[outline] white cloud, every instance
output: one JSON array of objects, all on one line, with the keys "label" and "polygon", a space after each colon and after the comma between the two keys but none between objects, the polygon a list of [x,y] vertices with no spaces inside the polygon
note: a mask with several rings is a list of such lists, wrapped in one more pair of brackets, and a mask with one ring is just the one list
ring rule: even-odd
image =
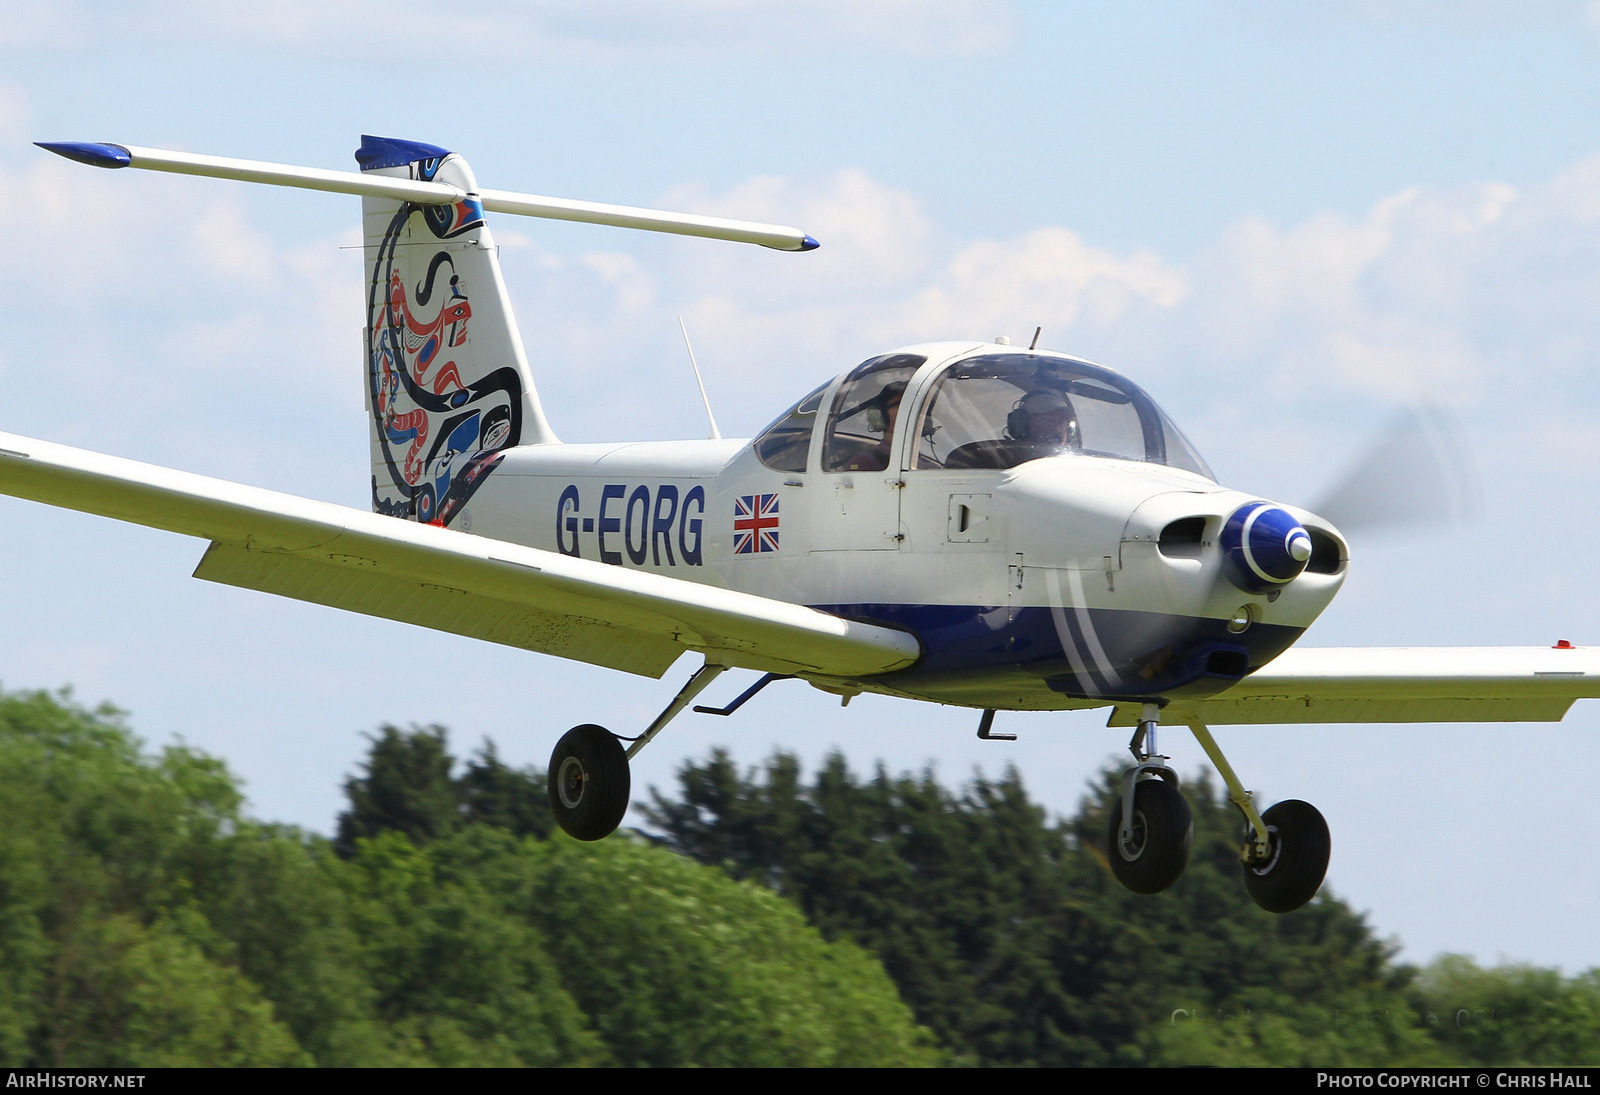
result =
[{"label": "white cloud", "polygon": [[866,5],[848,0],[678,0],[670,5],[647,0],[555,0],[533,5],[515,0],[487,0],[445,9],[417,0],[281,0],[267,5],[250,0],[202,0],[111,2],[103,0],[64,1],[48,7],[29,6],[0,33],[0,46],[74,45],[89,37],[174,37],[253,44],[316,56],[373,57],[397,48],[432,57],[451,55],[481,62],[520,59],[630,57],[659,52],[679,54],[800,54],[822,47],[850,47],[923,56],[964,56],[994,52],[1012,40],[1019,22],[1010,0],[881,0]]},{"label": "white cloud", "polygon": [[1160,308],[1174,308],[1188,293],[1184,275],[1147,250],[1120,257],[1089,245],[1065,227],[1038,228],[1014,239],[981,241],[964,248],[949,261],[937,283],[919,291],[890,322],[907,330],[925,330],[943,337],[970,336],[979,331],[1017,331],[1033,322],[1061,333],[1081,321],[1104,324],[1119,322],[1133,302],[1140,299]]},{"label": "white cloud", "polygon": [[[872,354],[919,340],[1008,336],[1021,343],[1042,325],[1045,344],[1120,367],[1178,406],[1201,440],[1241,432],[1268,444],[1287,407],[1310,419],[1428,396],[1470,415],[1496,413],[1507,391],[1542,393],[1578,431],[1600,395],[1592,379],[1600,350],[1600,156],[1520,190],[1493,181],[1454,188],[1409,188],[1379,201],[1358,218],[1323,213],[1285,227],[1245,217],[1189,261],[1098,246],[1066,225],[1042,225],[1012,236],[954,242],[939,233],[915,195],[852,169],[813,179],[756,178],[722,193],[683,188],[659,204],[798,224],[824,240],[821,250],[799,256],[704,240],[627,235],[616,249],[556,253],[503,230],[508,278],[541,389],[559,432],[574,439],[695,435],[701,416],[675,321],[685,317],[723,425],[730,434],[753,431],[812,384]],[[0,199],[30,212],[7,229],[11,263],[0,270],[0,316],[12,333],[0,351],[0,402],[7,428],[138,454],[138,444],[185,448],[208,429],[224,433],[243,464],[313,462],[317,456],[282,435],[357,430],[358,401],[359,263],[355,234],[285,244],[254,218],[245,192],[166,178],[96,172],[43,157],[22,169],[0,169]],[[73,392],[67,402],[38,398],[51,387]]]},{"label": "white cloud", "polygon": [[9,2],[0,9],[0,49],[24,49],[42,46],[76,46],[91,36],[94,17],[93,4],[73,2],[42,4]]},{"label": "white cloud", "polygon": [[[323,459],[290,437],[360,405],[357,372],[361,318],[359,252],[340,249],[356,241],[354,228],[342,238],[286,245],[254,221],[242,191],[140,173],[94,171],[41,154],[25,168],[0,167],[0,200],[28,214],[9,219],[3,236],[9,260],[0,267],[0,428],[162,462],[185,463],[184,453],[207,452],[206,471],[280,485],[299,468]],[[346,380],[329,369],[335,349]]]},{"label": "white cloud", "polygon": [[[660,204],[798,224],[824,241],[818,252],[791,256],[693,239],[662,242],[646,263],[652,292],[638,289],[639,273],[585,259],[588,281],[574,288],[574,271],[548,268],[512,291],[536,298],[525,325],[551,344],[579,346],[571,372],[635,367],[646,374],[678,352],[675,316],[685,315],[711,386],[730,429],[754,429],[816,380],[893,346],[939,338],[1029,337],[1042,324],[1045,344],[1123,367],[1163,396],[1214,418],[1221,433],[1291,406],[1312,419],[1426,398],[1475,414],[1496,414],[1507,389],[1544,389],[1569,407],[1595,405],[1600,389],[1591,380],[1600,351],[1600,156],[1576,163],[1542,184],[1518,189],[1493,181],[1450,188],[1409,188],[1383,198],[1358,218],[1322,213],[1285,227],[1247,216],[1185,264],[1145,250],[1116,251],[1095,245],[1067,226],[1042,226],[1012,236],[957,243],[941,237],[914,195],[850,170],[820,179],[758,178],[720,195],[687,189],[665,195]],[[640,401],[638,420],[618,421],[615,406],[583,428],[596,437],[608,426],[651,435],[651,413],[691,421],[691,411],[658,399]],[[581,391],[555,400],[584,414]],[[1257,392],[1259,407],[1239,402],[1240,391]],[[1349,433],[1328,418],[1330,436]]]},{"label": "white cloud", "polygon": [[1348,22],[1364,22],[1382,25],[1447,26],[1491,30],[1544,23],[1571,23],[1592,15],[1596,0],[1330,0],[1316,5],[1285,5],[1263,0],[1246,0],[1229,5],[1237,16],[1255,21],[1293,22],[1302,24]]},{"label": "white cloud", "polygon": [[0,83],[0,145],[9,146],[19,144],[27,139],[31,124],[31,105],[29,97],[21,86],[8,83]]}]

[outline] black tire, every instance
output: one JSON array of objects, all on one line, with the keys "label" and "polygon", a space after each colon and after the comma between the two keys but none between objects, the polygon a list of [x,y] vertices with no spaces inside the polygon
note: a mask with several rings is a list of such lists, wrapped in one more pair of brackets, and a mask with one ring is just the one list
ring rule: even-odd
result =
[{"label": "black tire", "polygon": [[1262,816],[1269,830],[1270,854],[1266,862],[1258,866],[1246,864],[1243,869],[1244,884],[1252,900],[1265,911],[1281,914],[1300,908],[1313,898],[1323,882],[1331,853],[1331,837],[1326,821],[1314,806],[1299,800],[1287,800],[1270,807]]},{"label": "black tire", "polygon": [[1122,819],[1122,799],[1119,795],[1112,808],[1108,829],[1108,859],[1113,875],[1130,891],[1143,894],[1159,893],[1173,884],[1185,871],[1191,848],[1193,831],[1190,807],[1175,785],[1161,779],[1139,781],[1134,788],[1133,840],[1125,844],[1120,838]]},{"label": "black tire", "polygon": [[569,836],[586,841],[600,840],[616,830],[630,804],[631,781],[629,764],[622,743],[605,728],[589,723],[570,729],[558,742],[552,754],[547,779],[549,801],[556,822]]}]

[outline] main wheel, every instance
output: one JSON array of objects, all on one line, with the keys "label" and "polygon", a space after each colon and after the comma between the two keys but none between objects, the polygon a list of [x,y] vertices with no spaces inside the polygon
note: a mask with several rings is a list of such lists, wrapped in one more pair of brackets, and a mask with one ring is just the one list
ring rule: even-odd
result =
[{"label": "main wheel", "polygon": [[1266,911],[1282,914],[1299,908],[1314,897],[1324,879],[1331,852],[1331,838],[1325,819],[1314,806],[1299,800],[1287,800],[1270,807],[1262,816],[1269,832],[1269,856],[1264,863],[1257,865],[1245,864],[1243,870],[1244,884],[1253,901]]},{"label": "main wheel", "polygon": [[1122,797],[1118,797],[1111,811],[1108,835],[1108,858],[1114,877],[1135,893],[1152,894],[1165,890],[1179,878],[1185,869],[1191,848],[1193,830],[1190,809],[1185,799],[1175,786],[1162,779],[1147,779],[1135,784],[1131,840],[1121,839]]},{"label": "main wheel", "polygon": [[564,831],[576,839],[588,841],[599,840],[616,830],[629,806],[631,785],[629,764],[621,742],[605,728],[590,723],[570,729],[558,742],[552,754],[548,772],[548,796],[555,820]]}]

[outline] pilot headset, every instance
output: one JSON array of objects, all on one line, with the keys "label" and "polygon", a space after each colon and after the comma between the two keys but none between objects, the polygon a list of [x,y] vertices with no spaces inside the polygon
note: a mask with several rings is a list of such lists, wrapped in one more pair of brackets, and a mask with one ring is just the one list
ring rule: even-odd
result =
[{"label": "pilot headset", "polygon": [[1071,403],[1063,393],[1047,389],[1036,389],[1025,394],[1016,401],[1006,420],[1007,435],[1013,440],[1026,440],[1031,436],[1032,416],[1036,414],[1048,414],[1061,411],[1067,412],[1069,421],[1068,439],[1075,442],[1078,431],[1075,411]]}]

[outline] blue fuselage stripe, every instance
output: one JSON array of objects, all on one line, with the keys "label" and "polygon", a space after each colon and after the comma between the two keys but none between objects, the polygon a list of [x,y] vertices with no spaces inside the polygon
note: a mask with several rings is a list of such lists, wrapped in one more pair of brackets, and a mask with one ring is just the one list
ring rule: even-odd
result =
[{"label": "blue fuselage stripe", "polygon": [[[1301,635],[1303,628],[1256,623],[1241,633],[1231,632],[1224,620],[1160,613],[1096,608],[1059,614],[1043,607],[877,604],[813,605],[837,616],[887,625],[915,633],[924,645],[924,655],[917,665],[892,675],[897,682],[923,684],[958,675],[969,680],[991,673],[1026,673],[1053,691],[1069,695],[1111,699],[1145,698],[1180,691],[1187,694],[1218,691],[1277,656]],[[1063,644],[1070,642],[1078,648],[1070,653]]]}]

